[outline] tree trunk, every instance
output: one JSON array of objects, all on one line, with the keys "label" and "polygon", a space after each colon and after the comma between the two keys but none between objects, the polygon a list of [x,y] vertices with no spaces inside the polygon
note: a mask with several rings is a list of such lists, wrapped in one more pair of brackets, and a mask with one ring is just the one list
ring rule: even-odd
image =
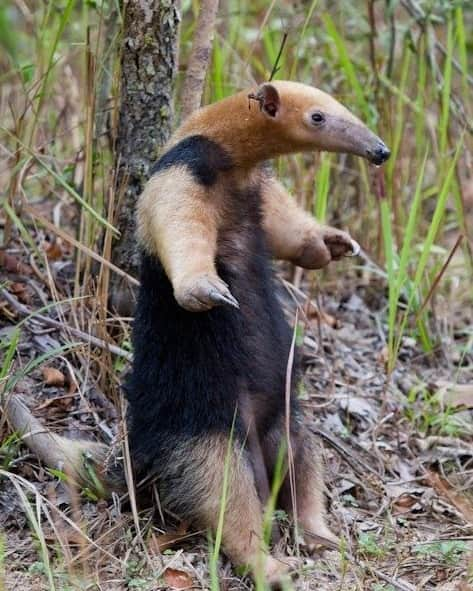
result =
[{"label": "tree trunk", "polygon": [[[150,166],[156,161],[161,147],[169,137],[173,117],[172,102],[173,81],[177,68],[177,55],[179,24],[179,15],[176,1],[170,0],[129,0],[124,3],[124,18],[121,63],[121,94],[116,156],[117,181],[116,186],[119,205],[117,225],[120,235],[113,248],[113,262],[130,275],[137,276],[139,260],[135,239],[135,204],[149,175]],[[131,314],[134,306],[132,287],[124,279],[113,277],[111,289],[111,307],[121,314]]]}]

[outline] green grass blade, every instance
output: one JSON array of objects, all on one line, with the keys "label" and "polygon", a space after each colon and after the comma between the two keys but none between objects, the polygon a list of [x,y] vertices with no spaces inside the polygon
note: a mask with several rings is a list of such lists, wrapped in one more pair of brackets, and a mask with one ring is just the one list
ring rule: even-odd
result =
[{"label": "green grass blade", "polygon": [[[433,244],[441,225],[454,176],[455,170],[460,153],[463,146],[463,136],[457,146],[456,151],[446,175],[438,197],[436,206],[429,228],[428,232],[423,244],[421,255],[417,263],[416,270],[410,295],[398,333],[398,337],[395,346],[395,353],[398,353],[409,315],[413,307],[414,302],[419,300],[418,294],[426,268],[432,249]],[[418,319],[422,322],[422,317],[425,313]]]},{"label": "green grass blade", "polygon": [[308,27],[314,11],[318,3],[318,0],[312,0],[312,1],[303,24],[302,29],[298,38],[295,50],[294,51],[294,57],[289,76],[289,80],[293,80],[295,78],[296,70],[298,66],[299,62],[299,52],[302,41],[303,42]]},{"label": "green grass blade", "polygon": [[442,157],[446,154],[448,142],[448,135],[450,112],[450,107],[452,79],[453,38],[453,22],[450,13],[449,13],[447,25],[447,38],[445,62],[443,76],[443,81],[441,97],[441,111],[439,123],[439,149]]},{"label": "green grass blade", "polygon": [[11,336],[11,340],[6,352],[0,372],[0,383],[7,375],[10,372],[14,355],[16,351],[19,339],[20,334],[20,330],[16,327],[13,332]]},{"label": "green grass blade", "polygon": [[349,51],[342,37],[338,31],[331,16],[327,13],[322,16],[322,19],[328,34],[334,43],[336,47],[341,66],[350,85],[355,95],[358,105],[360,111],[368,122],[372,119],[371,114],[371,110],[367,102],[357,73],[349,55]]},{"label": "green grass blade", "polygon": [[211,552],[209,563],[209,571],[211,583],[211,591],[219,591],[220,588],[218,576],[218,559],[222,544],[224,521],[227,504],[230,479],[230,474],[234,445],[234,432],[236,417],[236,410],[235,412],[229,437],[225,462],[223,480],[218,521],[215,537],[215,543]]},{"label": "green grass blade", "polygon": [[409,47],[405,44],[403,55],[401,69],[401,75],[399,87],[399,92],[394,120],[395,122],[394,135],[391,148],[391,156],[387,164],[388,187],[393,188],[393,176],[396,169],[396,165],[404,131],[404,106],[402,98],[406,93],[406,89],[410,65],[411,51]]},{"label": "green grass blade", "polygon": [[332,157],[327,153],[322,153],[321,158],[321,164],[316,177],[316,184],[314,198],[313,214],[321,223],[326,221],[328,205],[328,196],[330,185],[330,177]]}]

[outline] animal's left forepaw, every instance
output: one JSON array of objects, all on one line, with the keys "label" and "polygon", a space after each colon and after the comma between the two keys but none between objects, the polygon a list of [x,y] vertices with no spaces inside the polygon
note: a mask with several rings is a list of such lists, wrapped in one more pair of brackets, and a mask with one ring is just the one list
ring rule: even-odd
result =
[{"label": "animal's left forepaw", "polygon": [[359,254],[360,250],[360,246],[352,239],[348,233],[328,226],[319,226],[312,232],[303,245],[301,253],[294,263],[308,269],[318,269],[326,266],[329,262],[340,259],[347,256],[355,256]]},{"label": "animal's left forepaw", "polygon": [[359,244],[351,238],[348,233],[327,226],[324,230],[323,240],[330,252],[332,260],[337,260],[343,257],[349,256],[349,257],[358,255],[361,249]]}]

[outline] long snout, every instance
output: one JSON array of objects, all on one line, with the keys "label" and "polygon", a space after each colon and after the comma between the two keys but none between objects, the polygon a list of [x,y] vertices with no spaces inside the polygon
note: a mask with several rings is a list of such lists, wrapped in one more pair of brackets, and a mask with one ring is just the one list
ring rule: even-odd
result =
[{"label": "long snout", "polygon": [[325,149],[333,151],[351,153],[365,158],[374,164],[379,165],[383,164],[390,156],[391,152],[384,142],[374,133],[359,120],[354,117],[349,120],[345,117],[337,117],[335,116],[328,119],[326,128],[323,132],[326,145]]},{"label": "long snout", "polygon": [[359,123],[354,123],[350,125],[351,129],[347,130],[348,134],[352,143],[353,153],[365,158],[375,165],[380,165],[387,161],[391,154],[390,150],[382,140],[361,122]]},{"label": "long snout", "polygon": [[351,145],[353,153],[365,158],[372,163],[376,165],[380,165],[387,161],[391,154],[390,150],[380,138],[361,122],[359,122],[349,124],[346,130],[347,137]]}]

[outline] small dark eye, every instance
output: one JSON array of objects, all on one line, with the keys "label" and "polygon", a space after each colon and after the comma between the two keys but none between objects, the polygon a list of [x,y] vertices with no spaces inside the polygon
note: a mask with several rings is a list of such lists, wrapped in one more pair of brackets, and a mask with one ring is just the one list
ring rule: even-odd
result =
[{"label": "small dark eye", "polygon": [[323,114],[319,112],[315,112],[311,115],[311,119],[314,124],[319,125],[325,121],[325,118]]}]

